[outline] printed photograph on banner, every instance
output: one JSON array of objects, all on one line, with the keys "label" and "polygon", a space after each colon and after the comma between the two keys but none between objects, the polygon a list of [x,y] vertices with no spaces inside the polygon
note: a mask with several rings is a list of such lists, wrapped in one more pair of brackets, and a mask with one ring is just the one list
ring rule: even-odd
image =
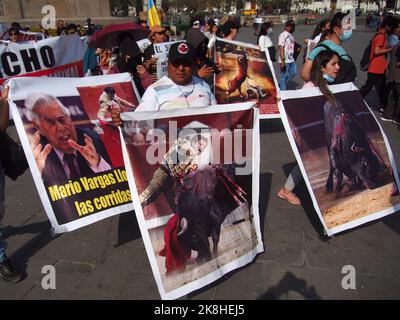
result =
[{"label": "printed photograph on banner", "polygon": [[[235,111],[234,106],[229,112],[192,114],[184,109],[178,117],[175,112],[164,111],[165,116],[138,121],[134,112],[126,115],[123,133],[127,154],[129,182],[132,188],[138,191],[140,206],[135,208],[145,243],[156,279],[162,279],[158,285],[162,298],[177,298],[201,287],[217,279],[227,272],[249,263],[262,248],[259,225],[258,204],[258,168],[253,158],[255,141],[254,128],[254,111],[249,103],[250,109]],[[146,140],[136,137],[146,133]],[[137,127],[143,128],[144,132],[138,133]]]},{"label": "printed photograph on banner", "polygon": [[241,42],[225,41],[221,39],[217,39],[216,44],[215,63],[220,66],[222,72],[215,75],[215,95],[219,104],[224,104],[242,102],[252,100],[257,100],[260,104],[260,118],[279,117],[279,112],[277,104],[277,84],[274,78],[272,63],[267,58],[265,53],[255,46]]},{"label": "printed photograph on banner", "polygon": [[[128,112],[138,104],[131,80],[127,78],[125,82],[108,82],[105,76],[65,80],[60,78],[49,80],[42,78],[31,79],[30,82],[40,82],[32,87],[26,85],[27,79],[12,79],[10,97],[17,110],[19,118],[16,122],[18,132],[31,167],[36,166],[40,177],[33,175],[47,213],[54,214],[56,227],[66,225],[65,231],[97,221],[107,216],[128,211],[126,207],[132,207],[132,201],[122,156],[121,145],[118,129],[111,124],[109,113],[115,107]],[[91,221],[81,222],[79,220],[93,216]],[[45,189],[45,195],[39,191]],[[107,215],[101,215],[107,211]],[[73,225],[70,229],[69,224]]]},{"label": "printed photograph on banner", "polygon": [[292,97],[288,100],[283,93],[283,107],[287,117],[287,124],[290,128],[290,134],[295,144],[295,150],[301,159],[301,163],[306,173],[311,188],[310,192],[315,196],[316,201],[315,206],[320,212],[324,223],[330,233],[345,230],[394,212],[400,209],[400,199],[395,181],[397,172],[391,151],[377,122],[359,93],[354,87],[351,91],[338,92],[334,94],[335,100],[329,101],[323,96],[307,96],[307,90],[297,90],[299,98]]},{"label": "printed photograph on banner", "polygon": [[0,86],[9,78],[24,76],[35,77],[49,76],[50,77],[83,77],[83,66],[84,46],[78,35],[75,36],[62,36],[46,39],[39,41],[28,41],[19,43],[0,41],[0,58],[2,62],[0,65]]}]

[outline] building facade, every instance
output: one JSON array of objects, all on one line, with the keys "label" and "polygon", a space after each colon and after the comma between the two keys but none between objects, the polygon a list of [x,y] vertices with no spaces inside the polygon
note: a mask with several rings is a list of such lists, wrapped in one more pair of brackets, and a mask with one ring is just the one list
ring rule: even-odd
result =
[{"label": "building facade", "polygon": [[69,21],[76,20],[83,20],[89,17],[104,18],[110,17],[110,5],[109,0],[28,0],[0,0],[0,21],[5,22],[25,20],[41,20],[44,16],[41,11],[45,5],[53,5],[56,10],[56,15],[57,19],[64,19]]}]

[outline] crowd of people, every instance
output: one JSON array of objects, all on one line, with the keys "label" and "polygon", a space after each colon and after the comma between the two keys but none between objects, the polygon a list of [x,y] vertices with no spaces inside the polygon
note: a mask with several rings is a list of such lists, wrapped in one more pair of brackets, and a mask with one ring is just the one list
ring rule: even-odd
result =
[{"label": "crowd of people", "polygon": [[[92,75],[129,72],[138,90],[141,100],[138,106],[130,106],[136,111],[154,111],[181,108],[205,107],[217,104],[213,91],[213,75],[221,71],[222,67],[213,63],[212,50],[218,37],[234,41],[241,26],[235,18],[229,19],[222,25],[218,19],[193,17],[184,41],[177,41],[170,47],[168,59],[168,75],[157,80],[156,71],[155,44],[169,41],[170,31],[168,27],[159,26],[150,28],[147,46],[142,48],[130,34],[120,34],[117,48],[98,48],[95,52],[97,64],[90,70]],[[300,75],[305,83],[303,89],[318,87],[327,100],[334,104],[335,98],[329,89],[328,85],[355,81],[357,69],[352,59],[341,45],[352,37],[352,29],[350,24],[342,24],[346,14],[339,12],[330,19],[322,20],[317,26],[312,36],[303,42],[306,46],[310,40],[318,45],[307,55]],[[367,81],[360,91],[364,98],[374,86],[378,94],[380,103],[376,108],[382,112],[382,120],[400,124],[400,53],[399,49],[400,21],[392,16],[388,16],[379,24],[378,31],[371,41],[371,50]],[[279,85],[281,90],[286,90],[289,82],[297,75],[296,61],[302,47],[295,39],[296,24],[294,20],[287,20],[284,26],[284,31],[278,36],[277,51],[271,38],[274,23],[270,21],[262,23],[258,33],[257,44],[262,51],[267,51],[272,61],[277,57],[280,72]],[[123,108],[108,103],[115,95],[115,91],[111,88],[105,90],[98,119],[105,121],[106,113],[110,115],[114,125],[119,126],[123,124],[120,114]],[[302,177],[299,167],[295,166],[277,196],[299,206],[301,202],[293,191]],[[7,282],[18,282],[21,278],[20,273],[12,267],[4,252],[4,245],[0,244],[0,277]],[[57,35],[66,34],[93,35],[94,27],[89,18],[83,32],[80,26],[59,21],[57,28]],[[7,125],[5,119],[8,119],[7,90],[5,90],[0,100],[1,123],[0,130],[4,131]],[[0,219],[4,210],[4,174],[0,167]],[[18,41],[19,26],[13,25],[9,32],[10,41]],[[56,121],[53,125],[66,125]],[[101,161],[97,158],[96,165]]]}]

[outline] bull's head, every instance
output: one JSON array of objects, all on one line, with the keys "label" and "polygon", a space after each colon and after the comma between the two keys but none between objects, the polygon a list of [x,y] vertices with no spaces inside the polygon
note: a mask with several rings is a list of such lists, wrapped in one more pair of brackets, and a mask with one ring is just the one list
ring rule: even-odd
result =
[{"label": "bull's head", "polygon": [[370,189],[374,189],[380,186],[379,172],[382,170],[382,166],[376,156],[372,153],[364,153],[356,162],[353,168],[356,173],[363,183],[366,188]]}]

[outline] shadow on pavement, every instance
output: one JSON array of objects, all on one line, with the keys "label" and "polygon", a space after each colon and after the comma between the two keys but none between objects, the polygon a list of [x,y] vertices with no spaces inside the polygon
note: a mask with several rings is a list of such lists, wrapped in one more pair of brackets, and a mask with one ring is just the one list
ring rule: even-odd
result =
[{"label": "shadow on pavement", "polygon": [[260,134],[271,133],[275,133],[284,132],[285,130],[282,122],[281,119],[269,119],[265,121],[260,121]]},{"label": "shadow on pavement", "polygon": [[[271,188],[272,182],[272,173],[263,173],[261,174],[260,175],[260,179],[259,183],[260,187],[259,192],[260,192],[259,203],[259,209],[260,223],[261,229],[263,232],[265,223],[265,222],[268,204],[270,199]],[[264,235],[262,231],[262,236],[265,236]]]},{"label": "shadow on pavement", "polygon": [[287,295],[291,292],[295,292],[302,296],[304,299],[315,300],[320,300],[322,299],[317,293],[314,286],[308,286],[306,281],[302,279],[298,278],[291,272],[287,272],[277,285],[268,289],[265,293],[260,296],[257,300],[265,300],[286,299],[291,298]]},{"label": "shadow on pavement", "polygon": [[52,235],[50,221],[45,221],[41,222],[35,223],[29,225],[25,225],[17,228],[7,227],[6,230],[5,239],[11,236],[27,234],[38,234],[26,243],[21,247],[14,252],[9,258],[15,262],[15,264],[22,273],[24,277],[27,277],[27,267],[30,257],[32,257],[39,251],[46,246],[52,241],[61,235]]},{"label": "shadow on pavement", "polygon": [[141,238],[141,234],[139,226],[137,221],[136,216],[134,211],[130,211],[125,213],[124,213],[119,216],[118,231],[118,241],[115,247],[118,247],[125,244],[138,239]]}]

